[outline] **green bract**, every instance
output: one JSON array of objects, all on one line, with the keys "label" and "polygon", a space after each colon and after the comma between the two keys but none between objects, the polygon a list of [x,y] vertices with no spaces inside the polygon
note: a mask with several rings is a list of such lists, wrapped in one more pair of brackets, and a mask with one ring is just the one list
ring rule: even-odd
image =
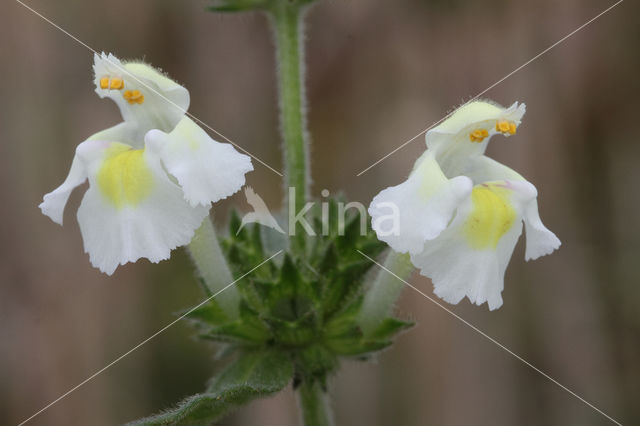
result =
[{"label": "green bract", "polygon": [[[390,317],[385,319],[368,335],[364,335],[357,322],[362,303],[367,274],[374,264],[359,254],[357,249],[371,257],[379,255],[385,247],[366,224],[366,232],[361,236],[361,215],[354,210],[347,213],[342,232],[338,219],[338,201],[328,201],[328,235],[321,235],[322,221],[318,211],[312,213],[312,223],[317,236],[306,236],[306,252],[280,255],[236,283],[241,296],[239,319],[230,320],[214,299],[190,313],[188,317],[197,328],[201,338],[221,343],[219,357],[229,358],[229,367],[212,380],[208,392],[187,398],[173,410],[142,420],[136,424],[208,423],[215,420],[248,400],[281,390],[290,383],[295,387],[305,384],[318,384],[325,389],[328,376],[336,371],[342,358],[367,359],[376,352],[390,345],[393,337],[412,324]],[[233,214],[230,224],[230,235],[222,244],[235,279],[245,274],[247,266],[258,264],[273,253],[273,244],[269,247],[274,231],[257,224],[244,228],[236,234],[241,222],[237,214]]]}]

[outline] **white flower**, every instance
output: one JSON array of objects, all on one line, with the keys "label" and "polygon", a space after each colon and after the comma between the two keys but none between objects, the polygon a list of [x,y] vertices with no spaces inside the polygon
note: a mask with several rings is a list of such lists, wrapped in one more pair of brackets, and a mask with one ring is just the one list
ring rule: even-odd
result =
[{"label": "white flower", "polygon": [[85,249],[92,264],[107,274],[112,274],[118,265],[144,258],[156,263],[168,258],[172,249],[189,243],[194,233],[208,213],[210,204],[233,194],[244,185],[246,173],[253,170],[249,156],[238,153],[231,145],[217,142],[185,115],[189,102],[189,91],[147,64],[135,62],[121,63],[115,56],[102,54],[94,57],[95,84],[98,96],[111,98],[118,106],[124,119],[122,123],[93,135],[77,147],[68,177],[61,186],[45,196],[39,208],[56,223],[62,224],[64,208],[72,190],[88,179],[89,185],[77,214]]},{"label": "white flower", "polygon": [[408,179],[399,185],[385,189],[374,198],[369,208],[373,227],[380,239],[388,243],[394,251],[410,254],[412,263],[426,276],[432,279],[436,294],[448,302],[455,304],[467,295],[471,302],[480,305],[487,301],[491,311],[501,306],[505,272],[524,222],[526,233],[526,260],[534,259],[550,253],[561,245],[559,239],[541,223],[538,212],[536,188],[516,172],[484,155],[488,142],[492,136],[499,133],[508,136],[515,134],[525,111],[525,105],[516,103],[507,109],[486,101],[475,101],[462,106],[446,120],[426,134],[427,150],[418,160]]}]

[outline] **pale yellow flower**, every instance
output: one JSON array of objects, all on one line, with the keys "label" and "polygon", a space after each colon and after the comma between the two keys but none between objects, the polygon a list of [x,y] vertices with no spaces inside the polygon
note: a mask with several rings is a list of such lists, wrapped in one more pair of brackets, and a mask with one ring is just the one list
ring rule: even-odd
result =
[{"label": "pale yellow flower", "polygon": [[231,145],[216,142],[185,114],[189,104],[189,94],[187,90],[147,64],[136,62],[123,63],[114,56],[102,54],[94,57],[95,89],[100,97],[112,99],[119,106],[124,122],[95,134],[78,146],[69,174],[63,184],[45,196],[40,206],[42,212],[61,225],[64,209],[71,191],[88,179],[90,184],[77,214],[85,249],[92,264],[107,274],[112,274],[118,265],[144,258],[157,262],[168,258],[172,249],[189,243],[198,227],[207,215],[211,204],[238,191],[245,184],[245,174],[253,169],[249,156],[238,153]]},{"label": "pale yellow flower", "polygon": [[515,134],[525,112],[525,106],[516,102],[508,109],[487,101],[476,101],[464,105],[454,112],[449,118],[426,134],[427,150],[418,160],[408,179],[399,185],[382,190],[373,200],[369,209],[374,229],[380,239],[386,242],[396,251],[410,254],[412,262],[426,276],[432,278],[436,295],[451,303],[457,303],[465,296],[478,305],[487,302],[491,310],[501,306],[505,272],[524,222],[526,233],[526,260],[533,259],[550,253],[561,245],[559,239],[542,224],[538,212],[536,188],[516,172],[483,154],[492,136],[499,134],[509,137]]}]

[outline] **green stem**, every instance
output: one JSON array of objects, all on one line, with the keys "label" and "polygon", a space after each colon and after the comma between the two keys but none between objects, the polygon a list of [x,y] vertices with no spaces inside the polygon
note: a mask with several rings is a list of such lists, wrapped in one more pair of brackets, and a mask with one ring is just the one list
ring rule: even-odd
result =
[{"label": "green stem", "polygon": [[313,383],[303,382],[298,389],[297,396],[298,405],[300,409],[302,418],[302,424],[305,426],[333,426],[334,423],[331,409],[329,405],[328,396],[317,382]]},{"label": "green stem", "polygon": [[[283,0],[274,0],[270,10],[271,19],[275,32],[279,89],[280,123],[284,143],[285,183],[285,197],[289,197],[289,188],[294,188],[295,201],[288,200],[287,206],[296,213],[302,211],[307,199],[309,180],[308,150],[306,114],[306,103],[303,71],[304,67],[303,12],[304,6],[300,5],[299,1]],[[305,243],[304,229],[298,224],[292,232],[292,245],[302,249]]]},{"label": "green stem", "polygon": [[407,280],[411,275],[414,269],[408,254],[400,254],[390,250],[384,262],[384,266],[387,270],[380,268],[374,282],[369,290],[366,294],[359,316],[359,324],[365,336],[373,332],[383,319],[389,316],[392,312],[394,306],[402,290],[407,285],[401,280]]},{"label": "green stem", "polygon": [[238,291],[233,285],[225,289],[233,280],[229,267],[220,247],[214,227],[208,215],[196,231],[192,240],[188,246],[188,250],[197,269],[206,287],[206,290],[212,295],[219,293],[215,298],[219,305],[230,318],[234,319],[238,317],[239,301],[240,299]]}]

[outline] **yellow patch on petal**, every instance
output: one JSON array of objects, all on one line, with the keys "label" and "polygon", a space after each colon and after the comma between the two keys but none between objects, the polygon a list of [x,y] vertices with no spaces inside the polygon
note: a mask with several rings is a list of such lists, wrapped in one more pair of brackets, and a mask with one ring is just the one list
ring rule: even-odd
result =
[{"label": "yellow patch on petal", "polygon": [[103,195],[118,209],[128,206],[136,206],[150,195],[153,187],[153,176],[144,159],[144,150],[134,150],[123,144],[115,144],[106,151],[105,162],[99,171],[97,177],[98,186]]},{"label": "yellow patch on petal", "polygon": [[501,237],[513,226],[516,219],[516,213],[509,200],[510,190],[496,185],[482,185],[473,188],[471,196],[472,197],[473,209],[463,226],[463,230],[469,244],[474,249],[480,250],[490,248],[496,248]]}]

